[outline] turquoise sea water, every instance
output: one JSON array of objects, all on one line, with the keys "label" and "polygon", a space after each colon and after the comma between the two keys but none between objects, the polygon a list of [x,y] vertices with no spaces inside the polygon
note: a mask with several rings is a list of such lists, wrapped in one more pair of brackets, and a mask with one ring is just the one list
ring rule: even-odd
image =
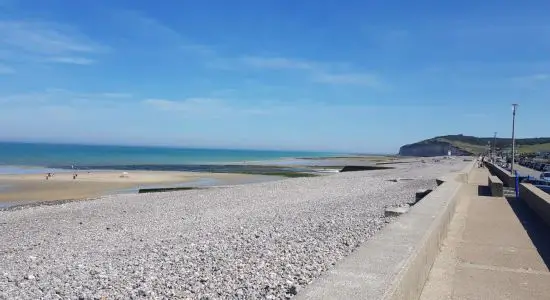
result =
[{"label": "turquoise sea water", "polygon": [[0,142],[0,167],[9,168],[8,166],[35,166],[45,168],[66,168],[71,166],[89,168],[96,166],[126,166],[126,168],[139,165],[158,166],[221,164],[240,162],[267,161],[301,157],[318,157],[335,155],[333,153],[288,151],[238,150],[213,149],[172,148],[150,147],[80,145],[30,143],[12,143]]}]

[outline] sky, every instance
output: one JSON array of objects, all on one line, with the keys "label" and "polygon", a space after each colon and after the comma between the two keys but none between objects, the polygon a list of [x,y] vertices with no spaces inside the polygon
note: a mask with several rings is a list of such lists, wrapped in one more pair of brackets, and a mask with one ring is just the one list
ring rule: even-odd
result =
[{"label": "sky", "polygon": [[146,0],[42,1],[0,0],[0,140],[125,145],[152,145],[220,148],[303,150],[381,153],[396,153],[401,145],[440,135],[456,134],[511,137],[512,103],[519,103],[516,121],[516,134],[520,137],[549,136],[548,121],[550,86],[550,1],[474,1],[409,1],[211,0],[150,1]]}]

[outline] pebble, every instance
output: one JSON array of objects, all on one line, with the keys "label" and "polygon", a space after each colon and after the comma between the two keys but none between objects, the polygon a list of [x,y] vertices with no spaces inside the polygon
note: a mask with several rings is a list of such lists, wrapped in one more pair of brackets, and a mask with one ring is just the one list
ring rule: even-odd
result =
[{"label": "pebble", "polygon": [[[108,293],[110,299],[154,298],[163,299],[287,299],[299,294],[302,289],[351,253],[393,219],[384,217],[385,207],[402,205],[413,199],[417,189],[434,189],[436,177],[464,168],[465,164],[456,160],[434,164],[428,163],[399,164],[392,170],[341,173],[322,177],[286,179],[279,181],[179,192],[107,196],[96,200],[66,203],[60,205],[31,207],[15,210],[0,211],[3,226],[0,238],[0,269],[5,279],[0,280],[1,295],[8,299],[57,299],[93,299]],[[404,176],[413,180],[387,181]],[[83,223],[87,226],[73,226]]]},{"label": "pebble", "polygon": [[31,274],[29,274],[25,276],[24,279],[29,280],[34,280],[35,278],[35,276]]}]

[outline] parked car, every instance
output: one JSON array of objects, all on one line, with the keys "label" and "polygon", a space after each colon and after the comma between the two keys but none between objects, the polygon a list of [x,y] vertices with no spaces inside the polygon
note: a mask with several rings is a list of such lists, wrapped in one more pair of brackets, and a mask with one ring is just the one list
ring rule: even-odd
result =
[{"label": "parked car", "polygon": [[529,163],[529,159],[523,159],[521,162],[522,165],[525,166]]},{"label": "parked car", "polygon": [[545,166],[543,170],[543,172],[550,172],[550,164],[549,164],[545,165]]},{"label": "parked car", "polygon": [[541,180],[550,181],[550,172],[543,172],[540,174],[540,178]]},{"label": "parked car", "polygon": [[542,171],[543,171],[545,167],[547,164],[543,163],[541,163],[538,168],[537,170]]}]

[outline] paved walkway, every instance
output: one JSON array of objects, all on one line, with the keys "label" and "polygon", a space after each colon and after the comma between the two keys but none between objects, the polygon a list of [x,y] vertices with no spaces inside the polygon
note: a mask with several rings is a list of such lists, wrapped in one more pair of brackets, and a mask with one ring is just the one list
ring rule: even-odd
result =
[{"label": "paved walkway", "polygon": [[487,169],[475,169],[470,177],[470,183],[464,187],[463,196],[457,206],[455,215],[449,227],[448,237],[444,242],[440,253],[433,266],[420,299],[425,300],[464,299],[550,299],[550,229],[522,202],[513,198],[489,197],[486,186],[488,173]]}]

